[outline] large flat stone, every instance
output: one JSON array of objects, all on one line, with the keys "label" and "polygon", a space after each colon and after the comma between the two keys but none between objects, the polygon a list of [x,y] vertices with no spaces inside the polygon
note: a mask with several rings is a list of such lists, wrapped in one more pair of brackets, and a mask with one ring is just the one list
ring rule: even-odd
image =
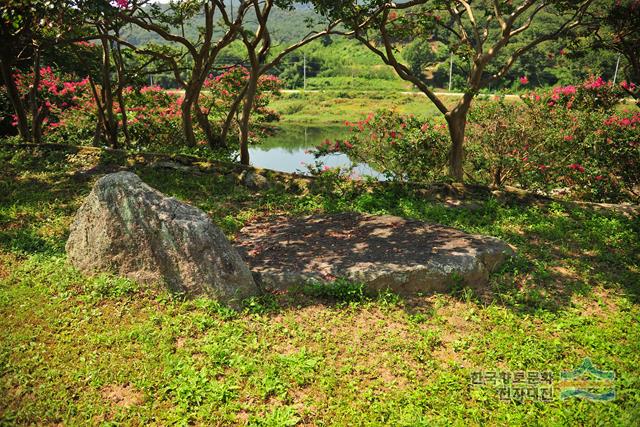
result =
[{"label": "large flat stone", "polygon": [[468,234],[454,228],[391,216],[376,216],[346,213],[333,215],[320,215],[300,218],[284,217],[267,218],[250,224],[242,229],[234,243],[249,265],[260,286],[266,291],[287,290],[309,281],[329,281],[341,278],[364,283],[370,291],[391,290],[403,295],[414,295],[420,293],[445,292],[458,282],[473,287],[487,286],[490,274],[514,253],[510,246],[497,238]]}]

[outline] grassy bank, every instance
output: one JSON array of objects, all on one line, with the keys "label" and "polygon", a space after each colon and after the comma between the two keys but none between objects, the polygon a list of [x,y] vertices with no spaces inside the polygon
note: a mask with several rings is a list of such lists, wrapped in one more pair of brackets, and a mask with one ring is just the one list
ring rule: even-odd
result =
[{"label": "grassy bank", "polygon": [[[297,424],[318,425],[635,425],[640,415],[640,226],[638,219],[557,204],[530,204],[481,199],[464,209],[397,188],[369,190],[350,185],[324,185],[299,196],[275,189],[255,194],[224,176],[142,167],[134,169],[146,182],[166,193],[206,210],[230,237],[246,222],[261,215],[351,211],[394,214],[442,223],[472,232],[498,236],[516,246],[519,252],[482,294],[459,288],[451,293],[405,300],[391,294],[368,298],[352,285],[313,288],[299,294],[271,295],[249,301],[243,313],[235,313],[207,300],[182,301],[163,291],[109,276],[87,279],[68,266],[63,249],[72,217],[103,168],[117,161],[107,156],[96,159],[56,152],[24,151],[6,148],[0,150],[0,339],[0,424],[128,425],[169,424],[292,426]],[[616,371],[616,400],[609,402],[558,399],[559,388],[551,402],[501,400],[495,387],[472,387],[470,376],[475,371],[561,371],[576,368],[588,356],[599,369]]]},{"label": "grassy bank", "polygon": [[385,93],[350,91],[339,91],[316,92],[308,91],[304,93],[300,92],[286,93],[271,103],[270,107],[280,113],[282,117],[282,122],[318,124],[330,124],[341,123],[345,121],[355,121],[365,119],[369,113],[379,110],[394,110],[404,114],[413,114],[419,117],[426,118],[440,114],[435,106],[421,95],[408,95],[400,93]]}]

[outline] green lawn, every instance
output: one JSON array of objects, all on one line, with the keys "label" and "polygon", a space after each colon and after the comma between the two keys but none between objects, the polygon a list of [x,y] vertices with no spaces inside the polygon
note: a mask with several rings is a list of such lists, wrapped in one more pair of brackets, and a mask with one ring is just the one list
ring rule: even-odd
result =
[{"label": "green lawn", "polygon": [[[137,167],[135,171],[153,187],[206,210],[230,237],[251,217],[279,213],[298,215],[319,212],[355,211],[393,214],[433,221],[504,239],[517,247],[519,255],[492,279],[491,287],[480,294],[464,288],[451,293],[405,300],[394,295],[364,296],[355,285],[342,284],[294,294],[270,295],[246,302],[246,310],[238,314],[207,300],[182,301],[161,290],[141,287],[129,281],[108,276],[86,279],[66,264],[64,245],[72,217],[99,174],[83,181],[72,174],[80,168],[87,168],[92,159],[60,153],[27,152],[6,147],[0,150],[0,421],[0,425],[166,425],[170,424],[291,426],[300,425],[636,425],[640,416],[640,222],[636,219],[559,204],[523,204],[480,199],[474,209],[454,208],[398,188],[368,189],[347,185],[320,187],[308,194],[294,195],[275,190],[255,194],[222,176]],[[599,369],[616,371],[616,400],[607,403],[573,399],[547,402],[501,400],[493,387],[472,387],[470,376],[474,371],[559,371],[574,369],[588,356]]]}]

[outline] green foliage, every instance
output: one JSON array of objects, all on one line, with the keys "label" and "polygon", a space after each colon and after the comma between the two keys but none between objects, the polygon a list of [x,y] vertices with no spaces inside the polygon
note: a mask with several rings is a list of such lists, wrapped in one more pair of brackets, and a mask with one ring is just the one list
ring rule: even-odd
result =
[{"label": "green foliage", "polygon": [[84,288],[84,292],[88,293],[93,299],[101,300],[107,298],[120,298],[137,293],[139,290],[138,284],[128,279],[115,277],[103,274],[96,277]]},{"label": "green foliage", "polygon": [[620,98],[620,92],[609,83],[593,78],[578,86],[559,87],[541,95],[531,94],[524,98],[526,103],[492,102],[481,102],[470,114],[468,163],[476,178],[498,185],[508,184],[545,192],[560,189],[576,198],[600,201],[613,201],[638,198],[636,186],[640,183],[640,148],[637,143],[638,113],[613,111]]},{"label": "green foliage", "polygon": [[264,416],[254,416],[250,418],[248,424],[252,426],[271,427],[290,427],[298,425],[301,419],[297,414],[295,408],[289,406],[275,407],[272,411]]},{"label": "green foliage", "polygon": [[339,278],[332,282],[328,283],[310,283],[305,285],[303,289],[306,294],[316,297],[325,298],[343,303],[356,303],[365,301],[367,297],[364,285],[361,283],[354,283],[348,280]]},{"label": "green foliage", "polygon": [[626,60],[621,69],[625,75],[627,82],[634,86],[627,88],[627,94],[633,97],[640,103],[640,90],[633,90],[640,82],[640,36],[637,29],[640,25],[640,2],[636,0],[619,0],[615,2],[603,2],[597,5],[590,17],[591,21],[587,31],[598,28],[597,34],[592,40],[592,46],[601,51],[605,49],[616,52]]},{"label": "green foliage", "polygon": [[403,116],[389,111],[381,111],[376,114],[371,114],[364,120],[354,123],[346,122],[345,125],[352,128],[352,136],[346,140],[333,142],[328,140],[316,150],[316,155],[319,156],[334,152],[344,152],[357,162],[366,163],[390,178],[398,181],[425,182],[442,178],[447,160],[447,153],[449,142],[449,135],[445,124],[437,121],[424,122],[412,116]]}]

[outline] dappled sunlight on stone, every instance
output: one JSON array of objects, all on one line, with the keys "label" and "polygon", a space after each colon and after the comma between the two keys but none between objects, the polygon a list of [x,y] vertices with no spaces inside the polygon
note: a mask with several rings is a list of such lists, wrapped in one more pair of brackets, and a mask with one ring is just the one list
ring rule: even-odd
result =
[{"label": "dappled sunlight on stone", "polygon": [[371,291],[390,290],[407,295],[437,291],[447,291],[458,282],[475,287],[482,287],[488,283],[489,274],[496,269],[514,252],[507,244],[495,238],[468,234],[454,228],[391,216],[379,216],[346,213],[331,215],[319,215],[301,218],[277,217],[257,221],[246,226],[237,237],[236,244],[265,290],[281,290],[288,289],[309,280],[331,280],[342,277],[358,282],[363,282]]}]

